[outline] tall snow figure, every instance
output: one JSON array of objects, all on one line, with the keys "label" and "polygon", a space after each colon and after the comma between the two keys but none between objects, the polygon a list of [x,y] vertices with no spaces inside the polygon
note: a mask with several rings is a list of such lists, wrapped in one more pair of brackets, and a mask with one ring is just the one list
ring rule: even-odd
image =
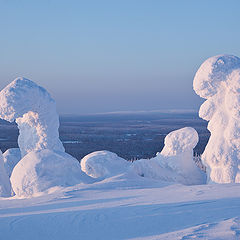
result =
[{"label": "tall snow figure", "polygon": [[82,183],[89,183],[93,180],[83,172],[78,161],[74,158],[65,152],[64,148],[60,140],[58,131],[59,123],[58,115],[56,111],[55,102],[47,91],[30,80],[22,78],[18,78],[11,83],[0,92],[0,117],[11,122],[15,120],[18,125],[20,134],[18,140],[19,146],[21,153],[21,160],[9,171],[12,171],[10,179],[14,193],[18,196],[28,197],[53,189],[60,187],[66,187]]},{"label": "tall snow figure", "polygon": [[202,159],[207,168],[208,180],[210,182],[223,183],[229,183],[240,182],[240,99],[240,60],[238,57],[231,55],[219,55],[207,59],[200,67],[195,76],[193,83],[193,87],[196,93],[201,97],[207,99],[200,108],[199,113],[200,117],[208,121],[208,128],[211,133],[209,141],[202,156]]},{"label": "tall snow figure", "polygon": [[30,80],[23,78],[17,78],[0,92],[0,118],[11,122],[16,121],[19,129],[19,133],[18,144],[23,158],[28,153],[34,150],[49,149],[56,151],[64,151],[64,147],[59,139],[59,135],[58,131],[59,125],[59,118],[56,109],[55,102],[47,91]]}]

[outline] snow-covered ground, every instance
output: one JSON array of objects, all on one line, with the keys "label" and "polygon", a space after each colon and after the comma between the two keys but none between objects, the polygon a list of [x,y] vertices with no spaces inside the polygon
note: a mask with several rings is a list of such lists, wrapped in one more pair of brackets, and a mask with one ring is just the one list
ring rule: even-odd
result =
[{"label": "snow-covered ground", "polygon": [[27,199],[3,198],[0,201],[0,239],[26,240],[31,239],[105,239],[138,239],[217,239],[240,239],[240,184],[223,184],[186,186],[173,184],[169,185],[139,177],[131,179],[124,175],[118,175],[93,184],[83,184],[68,188],[58,190],[51,194],[45,194],[41,196]]}]

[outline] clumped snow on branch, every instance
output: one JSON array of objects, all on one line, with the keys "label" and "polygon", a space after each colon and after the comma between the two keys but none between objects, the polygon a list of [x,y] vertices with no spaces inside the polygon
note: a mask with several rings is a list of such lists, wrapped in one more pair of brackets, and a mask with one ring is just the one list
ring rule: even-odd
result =
[{"label": "clumped snow on branch", "polygon": [[190,127],[186,127],[171,132],[165,137],[164,142],[164,147],[161,152],[161,155],[168,157],[169,156],[174,156],[183,154],[187,156],[185,157],[188,159],[192,158],[193,154],[193,149],[197,144],[199,140],[197,131],[196,130]]},{"label": "clumped snow on branch", "polygon": [[133,169],[139,176],[157,179],[164,181],[181,183],[186,185],[203,184],[206,182],[205,175],[196,165],[193,160],[193,149],[196,145],[198,141],[198,135],[195,129],[190,127],[187,127],[174,131],[168,134],[165,139],[165,145],[161,153],[159,153],[156,157],[149,160],[145,159],[140,160],[133,163]]},{"label": "clumped snow on branch", "polygon": [[63,145],[59,139],[59,135],[58,131],[59,125],[59,118],[56,109],[55,102],[46,90],[30,80],[23,78],[17,78],[0,92],[0,118],[11,122],[16,121],[19,129],[19,133],[18,144],[23,158],[28,153],[35,150],[46,149],[51,149],[57,151],[64,151]]},{"label": "clumped snow on branch", "polygon": [[21,157],[21,153],[19,148],[13,148],[6,150],[3,154],[4,166],[6,170],[8,176],[10,177],[13,169],[18,162],[20,161]]},{"label": "clumped snow on branch", "polygon": [[122,173],[126,171],[130,164],[129,162],[128,162],[124,159],[117,156],[117,154],[107,151],[97,151],[92,153],[91,153],[84,157],[81,161],[81,167],[84,172],[88,175],[94,178],[104,178],[116,175]]},{"label": "clumped snow on branch", "polygon": [[210,182],[223,183],[240,183],[240,117],[240,60],[238,57],[231,55],[218,55],[208,59],[201,65],[194,78],[193,87],[196,93],[201,97],[207,99],[200,108],[199,113],[200,117],[208,121],[208,128],[211,133],[209,141],[202,156],[202,159],[207,168],[208,180]]},{"label": "clumped snow on branch", "polygon": [[10,197],[11,195],[11,186],[9,178],[6,172],[4,167],[4,163],[2,153],[0,149],[0,197]]}]

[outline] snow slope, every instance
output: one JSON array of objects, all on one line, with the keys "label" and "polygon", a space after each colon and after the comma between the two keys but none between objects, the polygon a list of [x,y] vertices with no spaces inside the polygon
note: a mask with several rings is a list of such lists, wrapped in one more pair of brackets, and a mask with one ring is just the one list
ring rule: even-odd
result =
[{"label": "snow slope", "polygon": [[81,184],[77,186],[59,190],[55,193],[29,199],[5,198],[0,199],[0,239],[20,240],[41,239],[53,240],[80,239],[142,239],[146,240],[153,239],[202,239],[215,240],[224,239],[228,240],[240,238],[240,185],[236,184],[185,186],[181,185],[167,185],[154,180],[148,181],[142,177],[129,179],[126,175],[118,175],[93,184]]}]

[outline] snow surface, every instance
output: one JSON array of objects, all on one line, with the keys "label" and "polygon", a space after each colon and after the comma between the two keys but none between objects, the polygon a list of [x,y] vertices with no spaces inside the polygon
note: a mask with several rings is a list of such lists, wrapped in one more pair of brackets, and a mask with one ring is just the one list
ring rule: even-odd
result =
[{"label": "snow surface", "polygon": [[196,186],[167,185],[151,179],[141,178],[130,178],[123,175],[104,179],[103,181],[91,184],[83,184],[59,190],[56,192],[29,199],[5,198],[0,199],[0,226],[2,239],[17,240],[43,239],[50,240],[100,239],[111,240],[125,239],[164,240],[194,239],[213,240],[237,240],[240,236],[240,185],[236,184],[194,185]]},{"label": "snow surface", "polygon": [[117,156],[117,154],[107,151],[96,151],[85,156],[81,161],[81,165],[82,171],[83,171],[88,175],[94,178],[105,178],[107,177],[116,175],[127,171],[128,166],[129,167],[130,163],[124,159]]},{"label": "snow surface", "polygon": [[21,157],[21,153],[19,148],[13,148],[6,150],[3,154],[4,166],[7,174],[10,178],[13,169],[18,162],[20,161]]},{"label": "snow surface", "polygon": [[202,156],[202,160],[207,168],[208,182],[225,183],[240,183],[240,117],[240,60],[238,57],[231,55],[219,55],[208,59],[201,65],[194,78],[193,86],[196,93],[201,97],[207,99],[200,108],[199,113],[200,117],[208,121],[208,128],[211,133],[209,141]]},{"label": "snow surface", "polygon": [[59,127],[59,118],[56,109],[56,105],[54,101],[46,90],[30,80],[23,78],[17,78],[3,89],[0,93],[0,118],[11,122],[16,121],[19,129],[19,133],[18,144],[23,158],[28,152],[44,149],[51,149],[57,151],[65,151],[59,137],[58,129]]},{"label": "snow surface", "polygon": [[30,197],[45,191],[52,191],[49,189],[56,187],[66,187],[75,185],[81,183],[91,183],[94,181],[81,170],[79,162],[69,154],[62,152],[54,152],[45,148],[44,150],[34,151],[30,152],[23,158],[18,163],[14,168],[10,179],[12,186],[13,190],[17,196],[22,197]]},{"label": "snow surface", "polygon": [[198,168],[193,160],[193,149],[196,145],[198,141],[198,135],[195,129],[188,127],[171,132],[165,138],[165,145],[161,153],[154,158],[150,159],[145,159],[134,161],[132,167],[132,171],[136,172],[139,176],[156,179],[163,181],[181,183],[186,185],[201,184],[206,183],[206,178],[205,173]]}]

